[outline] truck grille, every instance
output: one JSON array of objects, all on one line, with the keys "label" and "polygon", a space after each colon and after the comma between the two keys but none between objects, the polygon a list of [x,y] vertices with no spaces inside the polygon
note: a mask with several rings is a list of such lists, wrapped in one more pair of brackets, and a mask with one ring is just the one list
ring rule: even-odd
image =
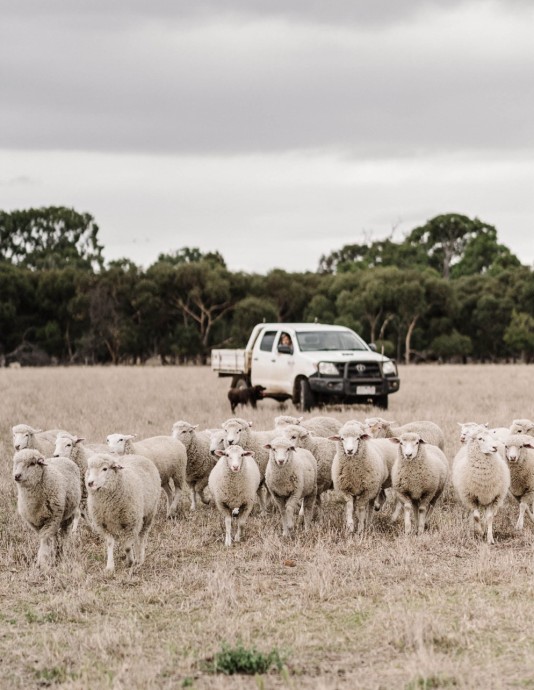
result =
[{"label": "truck grille", "polygon": [[347,373],[346,375],[349,380],[354,380],[374,378],[381,378],[381,371],[378,362],[350,362],[346,364],[347,369]]}]

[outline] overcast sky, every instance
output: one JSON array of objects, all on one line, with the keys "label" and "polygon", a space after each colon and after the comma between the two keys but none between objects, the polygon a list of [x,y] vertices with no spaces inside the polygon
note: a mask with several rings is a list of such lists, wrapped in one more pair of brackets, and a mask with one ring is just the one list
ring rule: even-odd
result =
[{"label": "overcast sky", "polygon": [[45,205],[64,205],[90,212],[98,222],[107,260],[125,256],[146,267],[161,253],[189,246],[221,251],[230,268],[263,273],[276,266],[292,270],[315,270],[321,255],[349,243],[380,239],[392,233],[398,241],[415,226],[440,213],[461,212],[496,226],[500,239],[526,263],[534,263],[534,1],[526,0],[153,0],[0,0],[0,208],[7,210]]}]

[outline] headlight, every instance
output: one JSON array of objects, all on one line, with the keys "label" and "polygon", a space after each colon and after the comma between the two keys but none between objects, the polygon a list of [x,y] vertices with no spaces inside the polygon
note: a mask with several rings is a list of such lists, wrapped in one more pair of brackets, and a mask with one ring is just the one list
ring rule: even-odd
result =
[{"label": "headlight", "polygon": [[382,368],[384,375],[389,375],[391,374],[396,375],[397,371],[395,363],[391,361],[387,361],[382,363]]},{"label": "headlight", "polygon": [[318,366],[318,370],[320,374],[330,376],[339,376],[339,372],[337,367],[334,363],[330,362],[320,362]]}]

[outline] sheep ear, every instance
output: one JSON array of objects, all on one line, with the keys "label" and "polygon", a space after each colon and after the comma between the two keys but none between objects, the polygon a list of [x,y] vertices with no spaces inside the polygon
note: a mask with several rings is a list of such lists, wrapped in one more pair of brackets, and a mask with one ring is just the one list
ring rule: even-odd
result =
[{"label": "sheep ear", "polygon": [[534,447],[534,442],[528,442],[523,444],[523,447],[530,449],[533,449]]},{"label": "sheep ear", "polygon": [[488,424],[487,422],[482,425],[483,426],[487,429],[489,428],[489,422]]},{"label": "sheep ear", "polygon": [[222,450],[215,450],[215,455],[219,457],[222,457],[226,455],[226,452]]},{"label": "sheep ear", "polygon": [[242,456],[252,457],[252,459],[255,455],[254,451],[247,450],[242,453]]},{"label": "sheep ear", "polygon": [[396,437],[392,437],[388,439],[391,442],[395,444],[400,444],[400,439]]},{"label": "sheep ear", "polygon": [[295,419],[297,419],[296,423],[298,424],[302,424],[301,423],[304,419],[304,417],[302,416],[299,417]]},{"label": "sheep ear", "polygon": [[131,440],[135,439],[137,435],[135,434],[131,435],[125,435],[124,438],[126,440]]},{"label": "sheep ear", "polygon": [[296,450],[296,447],[294,445],[290,445],[292,446],[289,446],[288,450],[292,451],[293,452],[297,451]]},{"label": "sheep ear", "polygon": [[263,446],[263,447],[267,449],[272,449],[272,445],[269,443],[268,443]]},{"label": "sheep ear", "polygon": [[77,437],[74,442],[75,444],[76,445],[86,440],[85,438],[81,437]]},{"label": "sheep ear", "polygon": [[427,444],[427,441],[421,437],[419,439],[419,443],[422,444]]},{"label": "sheep ear", "polygon": [[37,460],[37,464],[41,465],[42,466],[47,466],[47,464],[44,457],[40,456]]},{"label": "sheep ear", "polygon": [[199,426],[197,423],[196,425],[192,425],[193,430],[194,429],[197,429]]},{"label": "sheep ear", "polygon": [[252,421],[248,421],[247,423],[249,427],[252,427],[253,426],[253,422]]},{"label": "sheep ear", "polygon": [[337,435],[332,435],[334,436],[329,436],[328,439],[332,441],[340,441],[341,439],[341,437]]},{"label": "sheep ear", "polygon": [[114,470],[119,470],[124,469],[124,466],[116,462],[114,462],[109,466]]},{"label": "sheep ear", "polygon": [[372,438],[369,434],[365,433],[360,436],[361,441],[362,440],[370,440]]}]

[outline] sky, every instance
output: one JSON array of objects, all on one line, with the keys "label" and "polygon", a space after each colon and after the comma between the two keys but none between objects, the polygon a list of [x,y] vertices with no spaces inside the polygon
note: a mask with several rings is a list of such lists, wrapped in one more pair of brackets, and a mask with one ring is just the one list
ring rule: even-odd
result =
[{"label": "sky", "polygon": [[499,238],[526,264],[534,264],[534,2],[527,0],[170,0],[0,0],[0,209],[8,210],[51,205],[68,206],[95,216],[106,260],[126,257],[146,267],[160,254],[188,246],[222,253],[230,269],[264,273],[276,267],[292,271],[316,270],[320,257],[346,245],[391,237],[398,242],[413,228],[442,213],[462,213],[496,226]]}]

